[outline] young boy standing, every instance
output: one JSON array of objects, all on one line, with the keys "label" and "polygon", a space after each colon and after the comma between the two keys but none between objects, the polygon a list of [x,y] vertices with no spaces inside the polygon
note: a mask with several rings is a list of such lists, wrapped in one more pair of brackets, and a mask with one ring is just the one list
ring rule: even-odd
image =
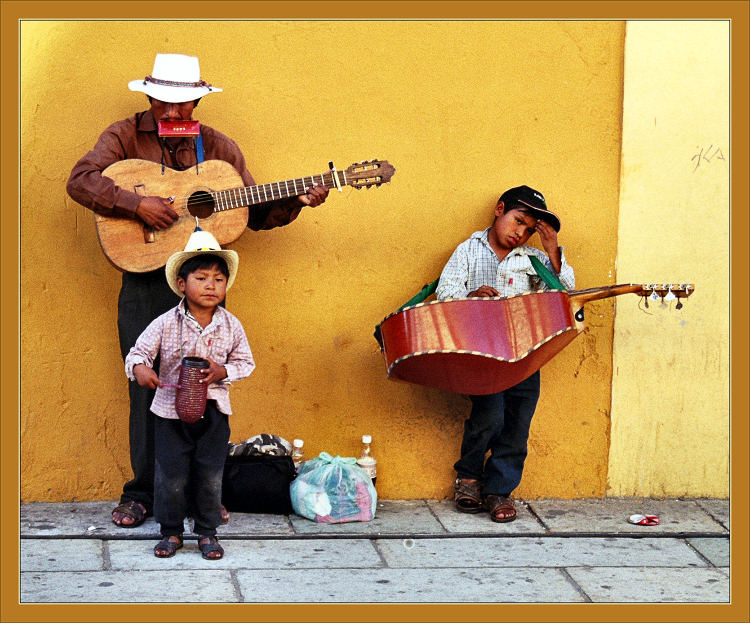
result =
[{"label": "young boy standing", "polygon": [[[221,250],[213,235],[196,227],[184,251],[172,254],[165,267],[167,283],[176,294],[183,297],[178,305],[155,319],[138,338],[125,360],[125,370],[128,378],[157,391],[150,409],[156,416],[154,443],[155,447],[154,515],[161,528],[162,540],[153,548],[156,557],[170,557],[183,545],[184,519],[189,511],[194,519],[199,548],[205,559],[220,559],[224,552],[216,537],[216,528],[221,522],[221,481],[230,433],[228,418],[231,413],[229,398],[229,384],[250,375],[255,365],[243,327],[237,318],[220,305],[235,279],[238,265],[238,254],[231,250]],[[208,359],[209,365],[199,382],[207,384],[207,401],[203,416],[195,423],[182,422],[175,409],[175,396],[182,360],[186,356]],[[160,377],[152,370],[157,355],[160,359]]]},{"label": "young boy standing", "polygon": [[[495,218],[491,228],[475,233],[457,247],[442,272],[436,292],[438,300],[450,298],[510,296],[548,288],[535,270],[529,258],[534,255],[554,274],[567,290],[575,286],[573,269],[566,263],[562,248],[558,246],[559,218],[548,209],[542,193],[526,186],[520,186],[507,190],[499,199],[494,210]],[[510,495],[520,482],[527,451],[528,433],[540,392],[539,371],[512,387],[496,394],[471,396],[472,410],[465,424],[460,457],[454,466],[457,472],[454,501],[459,512],[474,513],[487,509],[492,520],[498,522],[513,521],[517,515]],[[545,253],[525,244],[534,233],[539,233]],[[485,462],[487,450],[490,454]]]}]

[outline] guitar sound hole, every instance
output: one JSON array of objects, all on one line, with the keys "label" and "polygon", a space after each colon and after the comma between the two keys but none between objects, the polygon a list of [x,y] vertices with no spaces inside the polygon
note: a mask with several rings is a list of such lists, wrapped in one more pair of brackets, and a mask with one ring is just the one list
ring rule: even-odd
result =
[{"label": "guitar sound hole", "polygon": [[192,216],[204,219],[212,215],[214,211],[215,204],[213,196],[208,191],[199,191],[189,196],[187,203],[187,209]]}]

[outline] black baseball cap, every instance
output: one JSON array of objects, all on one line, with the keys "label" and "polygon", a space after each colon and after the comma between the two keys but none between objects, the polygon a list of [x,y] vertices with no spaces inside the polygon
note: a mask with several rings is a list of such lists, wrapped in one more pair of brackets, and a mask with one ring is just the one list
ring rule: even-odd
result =
[{"label": "black baseball cap", "polygon": [[522,185],[508,190],[503,193],[498,200],[504,203],[505,209],[510,208],[522,207],[527,209],[537,218],[548,222],[558,233],[560,230],[560,219],[552,212],[547,208],[545,199],[542,193],[525,185]]}]

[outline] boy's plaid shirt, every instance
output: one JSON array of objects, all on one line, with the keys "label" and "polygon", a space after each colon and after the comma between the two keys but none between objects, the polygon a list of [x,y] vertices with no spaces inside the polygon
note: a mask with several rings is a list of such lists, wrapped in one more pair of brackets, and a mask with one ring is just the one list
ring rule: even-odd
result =
[{"label": "boy's plaid shirt", "polygon": [[[178,305],[155,319],[138,338],[125,360],[125,372],[130,380],[135,380],[132,368],[140,362],[152,368],[156,356],[160,354],[159,378],[162,383],[174,385],[178,383],[182,357],[189,356],[208,358],[225,367],[228,376],[221,381],[210,384],[207,391],[208,399],[216,399],[218,411],[231,416],[229,396],[229,385],[233,382],[248,376],[256,366],[242,324],[235,316],[222,307],[217,307],[211,322],[204,328],[190,315],[186,314],[184,297]],[[156,415],[169,419],[179,419],[174,407],[176,389],[172,387],[159,387],[150,408]]]},{"label": "boy's plaid shirt", "polygon": [[[436,292],[437,299],[464,298],[471,292],[484,285],[495,288],[503,296],[509,296],[537,290],[545,290],[549,289],[536,272],[528,256],[533,255],[539,258],[550,271],[555,274],[550,261],[544,252],[529,246],[521,246],[514,249],[501,261],[497,258],[488,241],[489,229],[473,233],[470,238],[459,245],[448,261],[442,272]],[[561,246],[561,271],[557,276],[564,287],[569,290],[575,289],[574,271],[567,263]]]}]

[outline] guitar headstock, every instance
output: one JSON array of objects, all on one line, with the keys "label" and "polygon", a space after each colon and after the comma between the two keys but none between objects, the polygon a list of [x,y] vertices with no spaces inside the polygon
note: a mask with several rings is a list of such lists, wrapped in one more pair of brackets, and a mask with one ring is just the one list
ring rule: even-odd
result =
[{"label": "guitar headstock", "polygon": [[[685,298],[689,296],[694,292],[695,288],[694,284],[670,284],[642,284],[639,292],[635,292],[640,296],[645,296],[653,298],[659,298],[668,297],[670,292],[674,295],[674,298]],[[671,296],[668,300],[672,300]]]},{"label": "guitar headstock", "polygon": [[694,292],[695,288],[694,284],[645,284],[641,286],[641,291],[637,293],[644,298],[648,307],[648,300],[656,301],[661,300],[663,307],[667,303],[677,299],[676,309],[681,309],[683,305],[681,299],[689,297]]},{"label": "guitar headstock", "polygon": [[345,170],[346,180],[346,184],[358,188],[376,186],[389,182],[396,169],[389,162],[382,160],[372,160],[352,164]]}]

